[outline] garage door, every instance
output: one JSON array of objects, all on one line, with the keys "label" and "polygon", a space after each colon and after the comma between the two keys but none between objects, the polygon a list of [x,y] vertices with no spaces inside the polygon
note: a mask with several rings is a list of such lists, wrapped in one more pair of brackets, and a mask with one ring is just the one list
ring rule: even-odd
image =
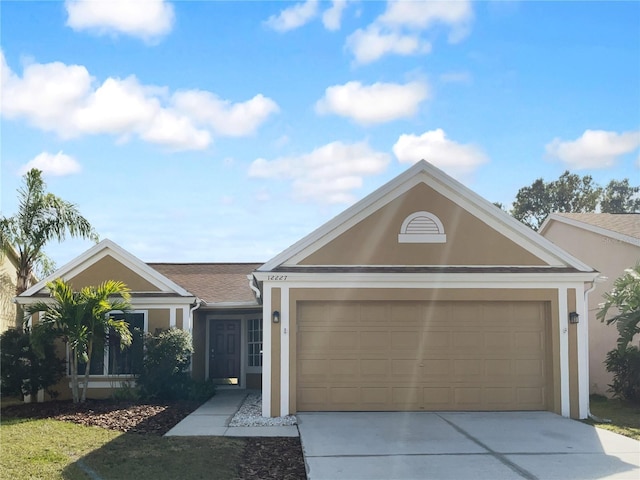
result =
[{"label": "garage door", "polygon": [[297,411],[454,410],[547,410],[548,371],[547,305],[542,302],[299,302],[297,318]]}]

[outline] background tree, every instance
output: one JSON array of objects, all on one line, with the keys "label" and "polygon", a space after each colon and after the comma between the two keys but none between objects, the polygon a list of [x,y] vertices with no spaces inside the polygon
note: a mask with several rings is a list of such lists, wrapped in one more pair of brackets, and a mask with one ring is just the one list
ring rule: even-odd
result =
[{"label": "background tree", "polygon": [[[617,348],[608,352],[605,363],[607,370],[614,374],[613,383],[610,387],[615,396],[640,403],[640,349],[632,343],[635,335],[640,334],[640,262],[634,268],[626,269],[624,275],[615,280],[612,291],[604,294],[605,301],[596,317],[602,321],[606,321],[607,325],[615,324],[618,332]],[[614,310],[614,314],[607,319],[607,315]]]},{"label": "background tree", "polygon": [[[70,368],[73,403],[84,402],[86,398],[93,349],[104,345],[109,334],[116,334],[119,338],[121,349],[131,345],[132,337],[128,324],[125,320],[116,320],[108,315],[113,311],[126,311],[130,309],[130,293],[128,288],[123,282],[108,280],[98,286],[87,286],[75,292],[70,285],[61,278],[47,284],[52,301],[40,302],[27,306],[27,312],[31,314],[40,313],[39,321],[33,328],[33,340],[37,346],[41,343],[40,339],[52,336],[60,337],[70,350]],[[79,363],[85,363],[84,381],[81,395],[79,387]]]},{"label": "background tree", "polygon": [[638,195],[640,187],[631,187],[627,178],[621,181],[612,180],[604,189],[596,184],[590,175],[581,177],[566,170],[557,180],[546,182],[541,178],[537,179],[529,186],[522,187],[518,191],[510,212],[512,216],[537,231],[548,215],[553,212],[570,213],[586,213],[595,212],[599,209],[603,213],[632,213],[640,211],[640,199]]},{"label": "background tree", "polygon": [[630,186],[628,178],[621,181],[611,180],[603,191],[600,203],[600,209],[602,213],[636,213],[640,212],[640,187],[634,187]]},{"label": "background tree", "polygon": [[[0,218],[0,248],[4,252],[13,245],[18,254],[16,295],[23,293],[30,285],[29,283],[36,267],[40,266],[51,270],[54,266],[43,251],[44,246],[52,240],[63,241],[67,235],[98,241],[98,237],[87,219],[82,216],[74,204],[63,200],[51,193],[46,192],[46,185],[42,178],[42,172],[37,169],[31,169],[23,177],[24,184],[18,191],[19,202],[18,211],[13,216]],[[23,319],[22,308],[18,305],[16,315],[16,327],[21,328]]]}]

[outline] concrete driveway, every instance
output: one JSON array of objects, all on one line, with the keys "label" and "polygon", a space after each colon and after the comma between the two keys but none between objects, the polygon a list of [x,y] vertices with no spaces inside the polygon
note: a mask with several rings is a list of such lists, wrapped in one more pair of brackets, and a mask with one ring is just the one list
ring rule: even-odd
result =
[{"label": "concrete driveway", "polygon": [[298,413],[298,422],[309,480],[372,479],[444,479],[448,480],[553,479],[563,480],[616,479],[640,480],[640,442],[547,412],[504,412],[464,413],[394,412],[358,413],[332,412],[328,413]]}]

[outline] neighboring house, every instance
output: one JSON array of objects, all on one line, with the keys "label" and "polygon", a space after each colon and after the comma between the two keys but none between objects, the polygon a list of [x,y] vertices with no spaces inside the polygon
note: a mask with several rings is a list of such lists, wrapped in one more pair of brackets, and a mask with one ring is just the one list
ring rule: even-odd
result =
[{"label": "neighboring house", "polygon": [[600,305],[604,301],[603,294],[612,290],[614,281],[624,274],[624,270],[633,266],[640,261],[640,214],[567,213],[554,213],[547,218],[540,228],[540,233],[545,237],[574,256],[598,270],[605,279],[597,283],[595,288],[589,295],[589,365],[590,393],[609,395],[608,386],[612,381],[612,375],[606,371],[604,364],[607,352],[615,348],[618,335],[616,326],[609,326],[595,318]]},{"label": "neighboring house", "polygon": [[[16,292],[17,278],[17,269],[19,261],[18,254],[13,247],[9,247],[6,251],[0,251],[0,334],[8,329],[17,327],[16,322],[16,306],[14,302]],[[32,285],[37,282],[36,276],[32,275],[30,280]]]},{"label": "neighboring house", "polygon": [[[586,322],[569,323],[570,312],[585,317],[585,283],[593,282],[598,273],[423,160],[265,264],[146,264],[106,239],[19,297],[23,304],[46,295],[45,281],[60,276],[71,281],[76,288],[108,279],[124,280],[130,287],[141,327],[150,332],[173,326],[194,332],[193,376],[197,379],[211,378],[235,388],[262,386],[263,416],[275,416],[315,410],[545,410],[583,419],[588,413],[587,340]],[[108,395],[113,384],[131,378],[127,372],[107,367],[111,353],[106,347],[103,371],[90,378],[94,394]]]},{"label": "neighboring house", "polygon": [[4,252],[0,251],[0,333],[16,326],[16,306],[13,301],[16,293],[17,269],[17,258],[13,248]]}]

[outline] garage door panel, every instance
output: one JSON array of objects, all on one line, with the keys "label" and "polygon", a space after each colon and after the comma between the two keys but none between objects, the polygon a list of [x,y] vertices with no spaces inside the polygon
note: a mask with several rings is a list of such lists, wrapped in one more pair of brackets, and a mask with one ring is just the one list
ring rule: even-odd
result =
[{"label": "garage door panel", "polygon": [[[546,335],[546,310],[544,302],[381,302],[374,302],[299,302],[298,307],[297,330],[297,410],[546,410],[548,346]],[[335,313],[335,319],[326,317]]]}]

